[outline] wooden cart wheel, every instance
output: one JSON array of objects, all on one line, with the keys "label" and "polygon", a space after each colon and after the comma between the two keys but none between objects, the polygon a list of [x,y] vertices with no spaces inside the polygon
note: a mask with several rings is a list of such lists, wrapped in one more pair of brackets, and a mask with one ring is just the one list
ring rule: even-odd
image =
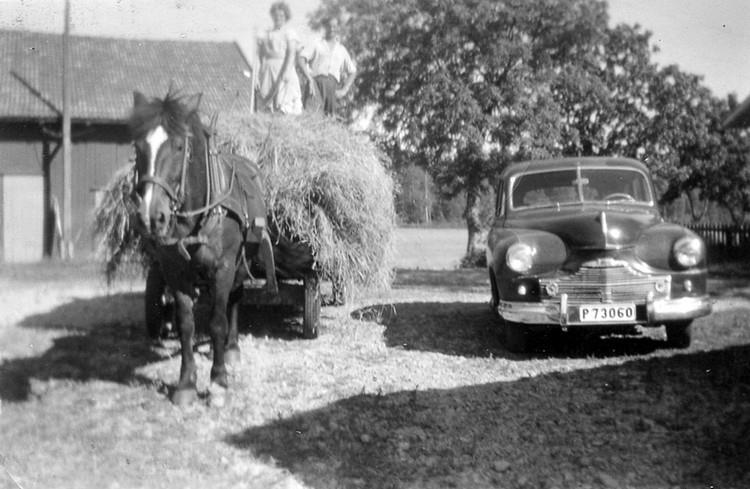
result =
[{"label": "wooden cart wheel", "polygon": [[304,301],[303,324],[303,336],[307,339],[313,339],[318,337],[321,304],[320,281],[316,272],[312,271],[305,274],[304,279]]}]

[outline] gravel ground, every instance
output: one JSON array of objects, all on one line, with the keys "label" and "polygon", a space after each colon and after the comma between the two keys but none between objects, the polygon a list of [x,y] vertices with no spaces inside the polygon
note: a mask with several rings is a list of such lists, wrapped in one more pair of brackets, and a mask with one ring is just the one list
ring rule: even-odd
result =
[{"label": "gravel ground", "polygon": [[[24,268],[0,270],[0,462],[0,488],[94,487],[407,488],[417,487],[600,488],[750,488],[750,288],[744,279],[712,280],[717,301],[714,314],[696,322],[693,345],[685,351],[664,349],[662,331],[638,337],[581,339],[572,336],[526,356],[508,353],[496,337],[497,321],[487,307],[488,285],[484,271],[450,269],[450,261],[444,270],[427,270],[417,247],[402,256],[393,290],[341,307],[323,307],[321,335],[316,341],[300,340],[298,318],[271,310],[243,310],[242,363],[232,371],[232,400],[222,411],[209,408],[204,399],[184,410],[173,407],[167,397],[180,369],[174,340],[154,349],[143,340],[142,281],[135,280],[107,290],[95,274],[69,270],[41,272]],[[210,361],[204,347],[199,360],[199,391],[205,393]]]}]

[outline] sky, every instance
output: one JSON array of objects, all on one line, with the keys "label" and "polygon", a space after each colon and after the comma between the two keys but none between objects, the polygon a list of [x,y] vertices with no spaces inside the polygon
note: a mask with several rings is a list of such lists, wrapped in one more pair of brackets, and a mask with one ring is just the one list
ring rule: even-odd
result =
[{"label": "sky", "polygon": [[[639,24],[653,33],[652,42],[661,50],[653,59],[661,65],[677,64],[682,70],[703,76],[705,84],[719,97],[734,93],[742,100],[750,95],[750,2],[746,0],[609,0],[610,22],[615,23]],[[269,10],[273,0],[71,0],[71,32],[75,35],[86,35],[151,39],[225,40],[236,41],[252,57],[255,35],[271,26]],[[51,32],[63,32],[65,0],[0,0],[0,29],[20,29]],[[318,35],[307,27],[308,16],[319,4],[319,0],[286,0],[292,11],[291,23],[304,42]]]}]

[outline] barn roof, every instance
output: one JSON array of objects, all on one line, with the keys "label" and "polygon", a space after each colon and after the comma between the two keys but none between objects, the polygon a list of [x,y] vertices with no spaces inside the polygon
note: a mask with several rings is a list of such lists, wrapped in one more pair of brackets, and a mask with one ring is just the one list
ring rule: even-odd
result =
[{"label": "barn roof", "polygon": [[[70,36],[72,67],[71,117],[74,121],[111,122],[123,121],[128,117],[133,103],[133,91],[138,90],[148,96],[165,96],[171,84],[185,94],[202,92],[201,111],[207,114],[216,112],[250,111],[252,94],[249,73],[250,68],[237,43],[220,42],[161,40],[137,40],[76,36]],[[59,119],[62,109],[62,35],[14,30],[0,30],[0,120]]]}]

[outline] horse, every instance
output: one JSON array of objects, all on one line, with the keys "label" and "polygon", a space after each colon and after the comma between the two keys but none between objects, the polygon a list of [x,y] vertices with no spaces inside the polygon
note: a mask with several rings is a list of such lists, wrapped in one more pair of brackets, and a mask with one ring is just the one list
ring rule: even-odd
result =
[{"label": "horse", "polygon": [[271,240],[266,225],[267,210],[263,200],[264,192],[257,164],[234,154],[220,154],[213,150],[212,131],[202,124],[198,111],[201,94],[185,96],[170,89],[164,99],[149,98],[136,90],[133,95],[134,102],[129,125],[135,153],[135,178],[133,198],[136,205],[136,226],[166,284],[174,293],[176,323],[181,345],[181,365],[179,379],[172,393],[172,402],[183,407],[197,400],[197,369],[193,352],[195,325],[193,307],[199,296],[210,305],[208,330],[213,352],[213,360],[210,373],[209,404],[220,407],[225,404],[229,392],[227,365],[239,360],[236,306],[243,293],[243,281],[251,277],[251,270],[265,270],[265,286],[271,293],[278,292]]}]

